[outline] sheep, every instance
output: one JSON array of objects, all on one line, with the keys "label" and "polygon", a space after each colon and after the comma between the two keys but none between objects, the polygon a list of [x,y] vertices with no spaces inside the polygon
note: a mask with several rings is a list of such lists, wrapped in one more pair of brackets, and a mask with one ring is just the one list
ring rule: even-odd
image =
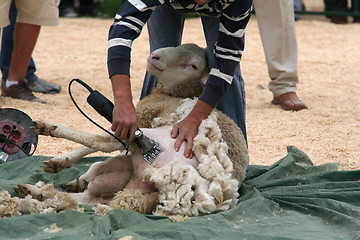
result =
[{"label": "sheep", "polygon": [[[103,162],[94,163],[83,175],[65,185],[67,190],[79,193],[68,193],[77,203],[94,205],[105,204],[113,208],[122,208],[129,209],[142,213],[150,213],[167,216],[175,215],[190,216],[197,216],[227,210],[236,205],[238,196],[237,189],[244,179],[249,159],[246,142],[240,129],[231,119],[221,112],[215,109],[200,125],[198,134],[195,138],[193,148],[194,156],[191,160],[184,157],[185,142],[181,147],[179,152],[175,152],[173,146],[176,140],[169,137],[172,125],[186,117],[196,102],[206,81],[209,71],[206,61],[206,50],[194,44],[184,44],[177,47],[162,48],[155,51],[148,57],[147,72],[158,77],[158,84],[151,94],[139,102],[136,107],[139,125],[144,134],[158,142],[164,147],[164,151],[159,154],[152,165],[145,162],[141,152],[135,144],[129,144],[130,154],[112,157]],[[61,125],[39,121],[35,121],[32,130],[38,134],[68,139],[84,145],[74,151],[44,162],[44,170],[50,172],[58,172],[65,168],[70,167],[84,156],[95,151],[111,152],[124,149],[123,145],[108,134],[96,135],[78,131]],[[49,201],[56,195],[46,193],[47,185],[40,184],[36,185],[22,184],[13,189],[22,197],[29,194],[41,201]]]}]

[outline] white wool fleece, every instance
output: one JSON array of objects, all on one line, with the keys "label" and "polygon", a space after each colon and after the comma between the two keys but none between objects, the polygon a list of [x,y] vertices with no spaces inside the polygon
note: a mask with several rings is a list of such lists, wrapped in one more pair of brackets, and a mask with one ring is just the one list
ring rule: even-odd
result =
[{"label": "white wool fleece", "polygon": [[[156,215],[176,215],[195,216],[228,210],[237,204],[239,182],[232,177],[233,165],[227,154],[228,150],[227,144],[223,141],[221,131],[217,123],[217,115],[214,111],[200,125],[198,134],[194,140],[193,151],[199,162],[198,169],[194,169],[192,166],[179,164],[176,160],[172,161],[163,167],[158,169],[146,169],[146,180],[155,184],[159,191],[159,204],[154,213]],[[159,125],[170,122],[179,121],[187,115],[195,104],[197,99],[185,99],[175,112],[166,118],[157,118],[154,124]]]}]

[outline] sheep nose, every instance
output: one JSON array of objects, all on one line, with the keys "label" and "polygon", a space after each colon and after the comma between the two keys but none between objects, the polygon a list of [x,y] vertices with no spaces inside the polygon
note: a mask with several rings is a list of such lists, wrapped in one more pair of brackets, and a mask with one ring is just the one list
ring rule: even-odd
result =
[{"label": "sheep nose", "polygon": [[151,53],[150,58],[154,60],[160,60],[160,58],[157,54],[153,53]]}]

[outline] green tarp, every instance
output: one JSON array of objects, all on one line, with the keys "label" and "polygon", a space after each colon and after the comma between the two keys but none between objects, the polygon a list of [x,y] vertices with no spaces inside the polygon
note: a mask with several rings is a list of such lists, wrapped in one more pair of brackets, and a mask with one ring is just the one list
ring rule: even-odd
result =
[{"label": "green tarp", "polygon": [[[245,239],[249,240],[274,239],[278,240],[287,239],[327,239],[360,239],[360,171],[338,171],[336,164],[329,164],[314,166],[307,155],[293,146],[289,146],[287,155],[271,166],[259,166],[251,165],[246,179],[239,191],[241,196],[236,207],[228,211],[210,215],[192,218],[182,222],[172,222],[168,218],[148,215],[143,215],[127,210],[114,210],[105,216],[96,216],[89,206],[85,206],[85,213],[73,211],[64,211],[56,214],[40,215],[25,215],[16,217],[0,219],[0,240],[11,239],[73,239],[77,240],[88,239],[182,239],[186,240],[197,239],[203,240],[212,239]],[[50,174],[42,171],[42,162],[50,157],[38,156],[33,157],[0,165],[0,189],[8,190],[13,196],[15,194],[12,189],[16,184],[35,183],[40,180],[53,184],[57,187],[75,178],[89,167],[92,162],[106,159],[102,157],[85,158],[70,169],[66,169],[57,174]],[[46,233],[45,229],[54,224],[63,230],[55,233]]]}]

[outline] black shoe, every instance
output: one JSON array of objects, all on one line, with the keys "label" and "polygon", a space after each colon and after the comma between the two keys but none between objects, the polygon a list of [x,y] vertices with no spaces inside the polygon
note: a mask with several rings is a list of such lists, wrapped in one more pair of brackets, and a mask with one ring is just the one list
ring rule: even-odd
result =
[{"label": "black shoe", "polygon": [[330,19],[332,23],[339,24],[347,24],[348,22],[348,21],[347,17],[331,17]]}]

